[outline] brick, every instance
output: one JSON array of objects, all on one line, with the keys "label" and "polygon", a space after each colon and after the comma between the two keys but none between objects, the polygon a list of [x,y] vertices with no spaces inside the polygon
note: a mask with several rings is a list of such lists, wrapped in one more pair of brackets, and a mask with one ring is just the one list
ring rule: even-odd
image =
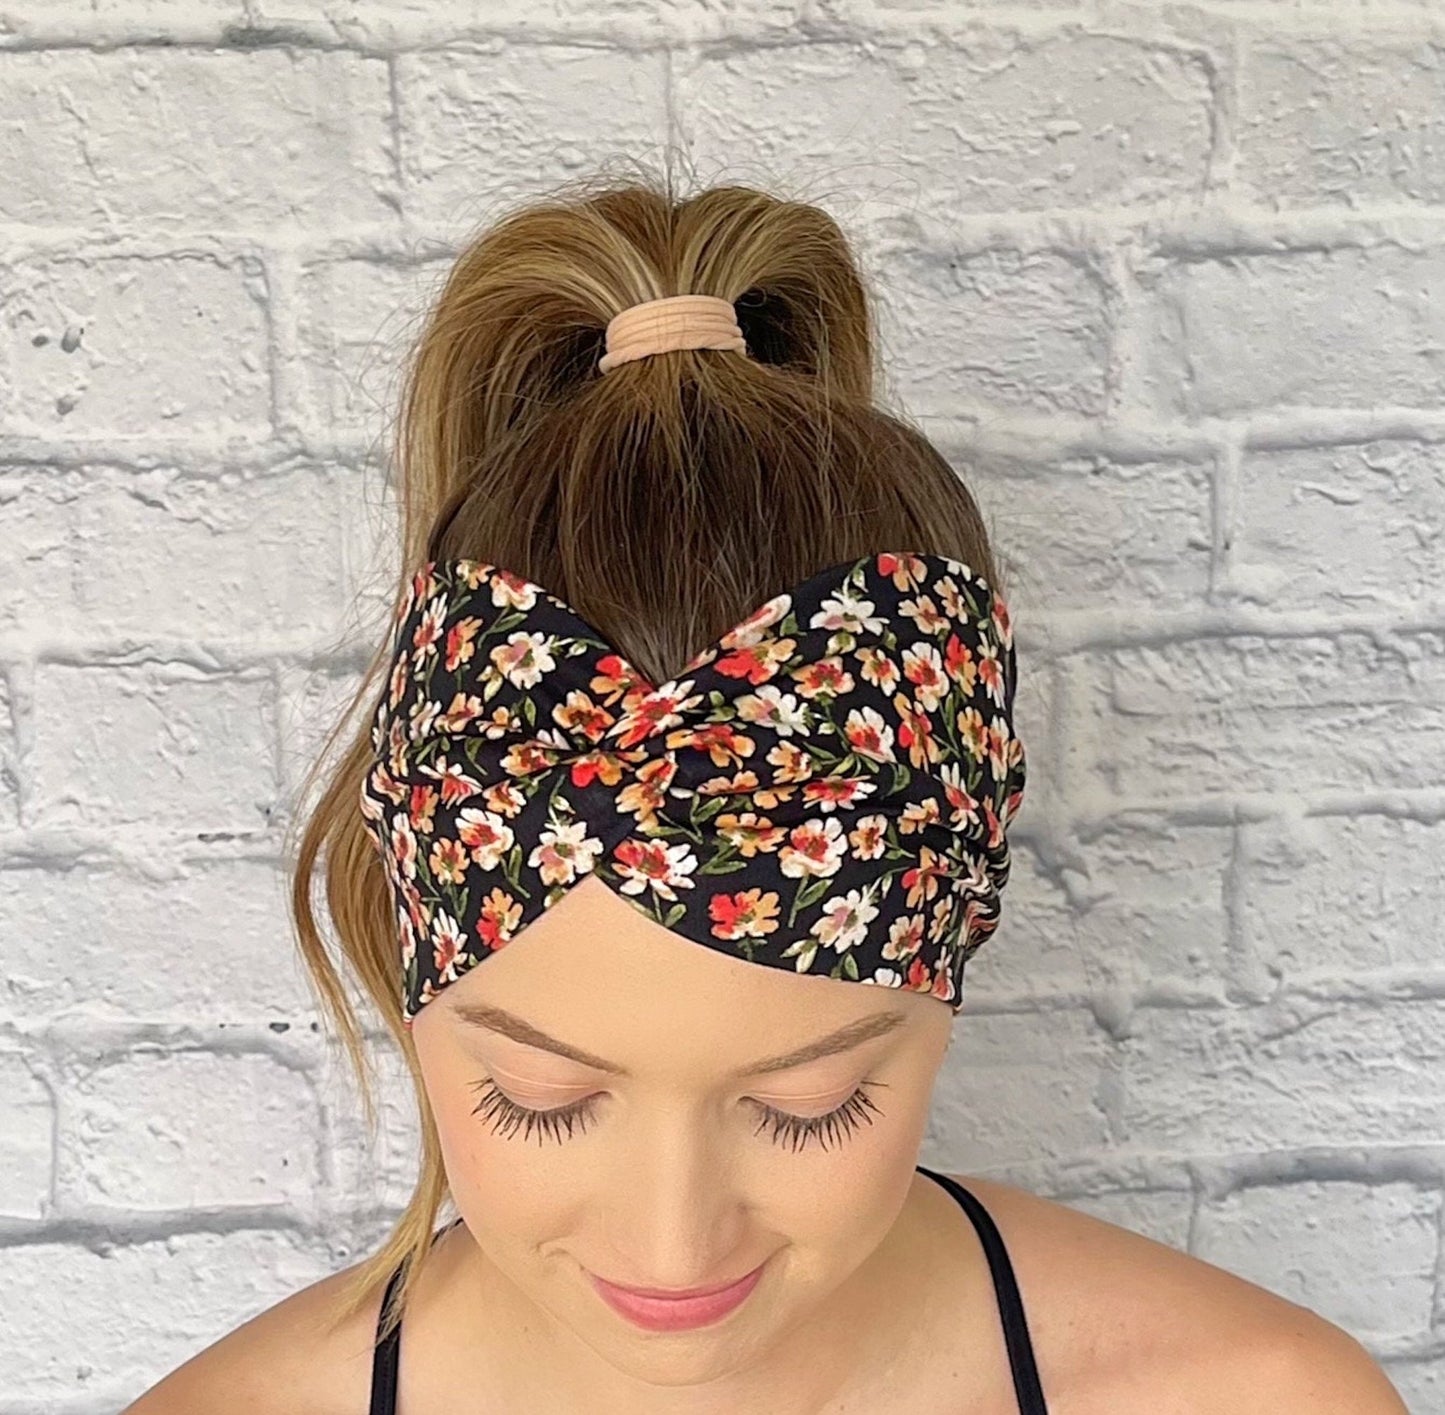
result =
[{"label": "brick", "polygon": [[345,1265],[335,1262],[323,1243],[263,1230],[231,1233],[190,1233],[138,1244],[106,1243],[97,1250],[78,1243],[42,1243],[0,1250],[6,1289],[5,1320],[0,1322],[0,1366],[8,1396],[16,1401],[108,1392],[117,1411],[181,1363],[260,1312]]},{"label": "brick", "polygon": [[1022,871],[1004,890],[1005,922],[965,968],[965,987],[985,1010],[994,995],[1021,993],[1042,998],[1083,989],[1148,991],[1162,988],[1204,998],[1222,998],[1229,965],[1227,947],[1230,928],[1226,908],[1233,828],[1173,826],[1164,834],[1159,822],[1146,818],[1134,823],[1118,822],[1090,834],[1087,879],[1038,875],[1030,850],[1015,851]]},{"label": "brick", "polygon": [[[1386,616],[1413,605],[1427,607],[1438,599],[1445,556],[1445,447],[1417,443],[1374,441],[1357,445],[1272,452],[1250,451],[1244,457],[1233,524],[1228,584],[1244,599],[1282,610],[1322,610],[1350,616],[1372,608]],[[1341,574],[1341,546],[1349,545],[1349,573]]]},{"label": "brick", "polygon": [[1387,1357],[1383,1362],[1386,1373],[1404,1400],[1408,1411],[1423,1415],[1445,1408],[1445,1353],[1432,1358],[1414,1359],[1399,1357]]},{"label": "brick", "polygon": [[4,1050],[0,1052],[0,1216],[35,1219],[44,1217],[49,1213],[54,1149],[54,1118],[50,1088],[43,1078],[37,1058],[18,1050]]},{"label": "brick", "polygon": [[965,1172],[981,1172],[994,1165],[1023,1160],[1066,1160],[1101,1148],[1108,1134],[1103,1104],[1111,1047],[1089,1013],[1077,1011],[963,1016],[935,1087],[929,1134],[950,1141],[950,1167]]},{"label": "brick", "polygon": [[1001,459],[968,454],[967,483],[984,509],[997,547],[1029,546],[1027,558],[1011,572],[1015,622],[1076,613],[1085,605],[1091,614],[1113,610],[1132,614],[1143,601],[1156,610],[1197,607],[1210,588],[1212,470],[1210,466],[1155,459],[1125,467],[1103,456],[1067,460],[1013,476],[993,465]]},{"label": "brick", "polygon": [[327,1061],[316,1084],[332,1120],[333,1142],[329,1157],[339,1203],[354,1209],[399,1212],[409,1200],[416,1180],[421,1153],[420,1132],[413,1089],[401,1058],[393,1046],[378,1047],[373,1054],[377,1084],[378,1126],[374,1136],[366,1130],[352,1075],[339,1052],[327,1051]]},{"label": "brick", "polygon": [[[159,254],[147,259],[95,252],[17,263],[10,273],[18,292],[5,305],[2,325],[13,391],[10,430],[57,441],[114,436],[193,438],[233,435],[255,440],[270,434],[269,382],[264,281],[258,260],[246,255]],[[33,183],[0,184],[0,191],[34,191]],[[34,56],[0,55],[0,65]],[[29,119],[26,132],[44,126]]]},{"label": "brick", "polygon": [[[72,579],[75,552],[73,502],[85,483],[83,475],[9,469],[0,464],[0,567],[0,634],[38,635],[52,633],[56,623],[75,620]],[[0,397],[6,396],[0,385]]]},{"label": "brick", "polygon": [[[389,131],[390,99],[386,60],[342,50],[281,47],[205,51],[154,46],[91,51],[82,48],[9,52],[3,56],[5,82],[0,87],[0,124],[11,137],[0,152],[0,215],[6,222],[83,224],[158,229],[248,230],[269,235],[275,228],[330,230],[339,225],[394,220]],[[229,381],[240,373],[218,353],[227,324],[223,311],[210,309],[207,321],[212,348],[202,365],[190,364],[185,383],[205,373]],[[156,300],[155,316],[171,328],[191,299],[183,289]],[[152,370],[139,372],[138,386],[164,389],[167,382]],[[123,368],[130,357],[105,337],[97,342]],[[178,115],[184,115],[184,141],[177,141]],[[177,353],[174,333],[160,347]]]},{"label": "brick", "polygon": [[1318,1313],[1355,1335],[1418,1337],[1429,1331],[1441,1196],[1405,1183],[1306,1182],[1268,1187],[1247,1187],[1201,1206],[1196,1233],[1196,1254]]},{"label": "brick", "polygon": [[0,1012],[29,1021],[81,1009],[92,1016],[153,1021],[305,1022],[313,1010],[286,909],[286,882],[278,865],[264,860],[193,859],[165,861],[156,856],[153,876],[141,876],[126,868],[79,863],[69,869],[15,868],[0,871]]},{"label": "brick", "polygon": [[1291,33],[1287,39],[1257,33],[1240,49],[1236,178],[1255,200],[1265,200],[1275,209],[1333,203],[1355,209],[1377,203],[1404,202],[1438,203],[1445,199],[1445,143],[1442,138],[1439,54],[1430,34],[1404,32],[1397,37],[1345,31],[1328,34]]},{"label": "brick", "polygon": [[[554,166],[561,151],[565,168],[589,169],[623,153],[648,147],[674,119],[670,75],[677,53],[558,43],[543,45],[504,44],[404,53],[395,57],[399,120],[406,135],[401,154],[408,216],[447,231],[472,226],[488,218],[482,203],[512,203],[539,186],[539,174]],[[538,94],[547,94],[545,122],[538,122]],[[567,174],[546,176],[547,188]]]},{"label": "brick", "polygon": [[1109,402],[1108,371],[1110,332],[1105,290],[1081,263],[1061,253],[1026,251],[1007,247],[943,252],[923,244],[882,260],[881,277],[894,297],[879,319],[889,321],[889,342],[906,349],[910,334],[917,343],[919,370],[909,379],[919,413],[947,415],[957,408],[960,386],[966,386],[972,403],[1079,416],[1102,416]]},{"label": "brick", "polygon": [[1432,295],[1445,281],[1445,253],[1436,248],[1414,253],[1392,244],[1365,248],[1307,249],[1282,253],[1233,252],[1213,258],[1156,256],[1157,269],[1139,273],[1140,295],[1120,334],[1130,352],[1122,387],[1123,405],[1130,411],[1194,418],[1307,408],[1438,407],[1445,396],[1445,367],[1420,355],[1421,331],[1435,327]]},{"label": "brick", "polygon": [[[726,50],[693,49],[677,56],[677,110],[685,115],[690,144],[704,159],[744,147],[764,163],[785,165],[790,172],[879,171],[882,183],[905,181],[909,191],[889,199],[889,211],[906,202],[908,215],[956,220],[958,213],[1149,203],[1203,192],[1210,151],[1210,80],[1203,57],[1174,46],[1065,28],[1022,35],[1011,29],[978,27],[956,36],[932,35],[913,44],[867,47],[845,42],[767,46],[739,65]],[[1058,314],[1041,290],[1040,327]],[[953,304],[947,321],[930,319],[931,329],[960,321]],[[953,297],[973,284],[964,276]],[[923,114],[945,115],[941,121],[922,121]]]},{"label": "brick", "polygon": [[376,439],[378,411],[399,406],[406,358],[450,264],[443,260],[406,261],[357,259],[337,261],[317,260],[304,266],[297,293],[298,381],[305,393],[306,407],[296,410],[298,419],[320,436]]},{"label": "brick", "polygon": [[1242,827],[1238,915],[1244,946],[1269,973],[1297,982],[1328,983],[1332,978],[1356,984],[1373,972],[1395,969],[1439,969],[1442,959],[1440,920],[1445,917],[1445,826],[1416,819],[1359,813],[1264,821]]},{"label": "brick", "polygon": [[1092,808],[1200,797],[1420,788],[1445,781],[1445,635],[1400,634],[1403,649],[1368,633],[1342,632],[1332,635],[1272,638],[1253,635],[1179,639],[1075,655],[1070,663],[1078,723],[1070,725],[1066,793],[1088,800]]},{"label": "brick", "polygon": [[90,487],[77,512],[84,551],[75,567],[76,591],[90,637],[173,634],[210,644],[245,643],[256,638],[314,639],[329,646],[342,619],[337,499],[331,475],[319,467],[305,466],[266,476],[228,476],[220,481],[152,473]]},{"label": "brick", "polygon": [[1140,1008],[1131,1018],[1132,1034],[1124,1043],[1121,1142],[1130,1150],[1161,1150],[1182,1155],[1242,1152],[1265,1154],[1306,1146],[1385,1146],[1426,1143],[1445,1131],[1445,1096],[1437,1083],[1445,1058],[1445,1000],[1413,1002],[1347,1003],[1281,1003],[1273,1007],[1201,1008]]},{"label": "brick", "polygon": [[65,1203],[148,1209],[303,1203],[318,1187],[321,1172],[319,1120],[314,1090],[306,1076],[265,1055],[194,1052],[155,1053],[138,1051],[81,1074],[67,1090],[60,1125],[59,1186]]},{"label": "brick", "polygon": [[35,785],[30,824],[113,827],[140,822],[202,832],[245,832],[263,829],[276,805],[274,691],[266,669],[208,672],[177,663],[150,663],[136,667],[77,666],[46,663],[36,669],[32,767]]},{"label": "brick", "polygon": [[17,823],[19,814],[19,754],[11,690],[2,664],[0,666],[0,826],[9,827]]}]

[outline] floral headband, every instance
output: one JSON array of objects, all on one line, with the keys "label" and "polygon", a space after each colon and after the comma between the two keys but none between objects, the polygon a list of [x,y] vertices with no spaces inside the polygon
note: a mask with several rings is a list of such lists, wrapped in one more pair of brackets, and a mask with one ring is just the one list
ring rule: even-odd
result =
[{"label": "floral headband", "polygon": [[415,572],[396,621],[389,680],[372,719],[373,764],[360,791],[366,830],[382,856],[400,933],[404,1025],[450,983],[492,955],[589,873],[678,936],[756,964],[824,978],[927,993],[961,1009],[963,965],[997,926],[1010,862],[1005,830],[1021,804],[1027,760],[1011,723],[1017,669],[1007,605],[964,563],[941,555],[882,552],[824,569],[766,603],[694,658],[679,677],[654,687],[564,601],[517,574],[477,560],[430,561]]}]

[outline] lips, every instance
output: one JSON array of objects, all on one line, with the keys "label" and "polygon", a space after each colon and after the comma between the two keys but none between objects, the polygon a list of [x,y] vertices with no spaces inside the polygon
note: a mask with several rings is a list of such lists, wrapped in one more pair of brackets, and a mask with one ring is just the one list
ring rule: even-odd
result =
[{"label": "lips", "polygon": [[766,1263],[743,1278],[719,1289],[710,1289],[707,1295],[682,1297],[674,1296],[654,1297],[639,1295],[636,1291],[613,1286],[594,1275],[591,1279],[596,1291],[611,1308],[639,1328],[660,1333],[689,1331],[719,1322],[742,1305],[761,1281]]},{"label": "lips", "polygon": [[736,1286],[752,1276],[755,1269],[741,1277],[699,1288],[676,1290],[640,1287],[635,1287],[603,1280],[609,1286],[638,1297],[665,1300],[682,1300],[707,1297]]}]

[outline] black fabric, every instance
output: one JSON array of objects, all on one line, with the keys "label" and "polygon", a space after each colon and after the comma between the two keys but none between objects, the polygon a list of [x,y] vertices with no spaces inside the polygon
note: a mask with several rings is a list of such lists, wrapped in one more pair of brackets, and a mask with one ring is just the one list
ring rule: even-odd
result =
[{"label": "black fabric", "polygon": [[994,1284],[1020,1415],[1048,1415],[1021,1296],[1005,1244],[986,1208],[976,1196],[950,1177],[930,1170],[920,1165],[917,1169],[946,1188],[958,1202],[973,1223],[982,1244]]},{"label": "black fabric", "polygon": [[[944,1187],[962,1207],[977,1231],[990,1269],[1003,1328],[1017,1402],[1020,1415],[1048,1415],[1020,1293],[1005,1244],[986,1208],[972,1193],[950,1177],[917,1164],[916,1169]],[[400,1323],[384,1341],[378,1341],[374,1348],[371,1397],[368,1415],[395,1415],[400,1329]],[[383,1297],[377,1331],[400,1283],[400,1268],[392,1274]],[[449,1229],[445,1227],[434,1235],[433,1242]]]},{"label": "black fabric", "polygon": [[[374,1342],[370,1401],[368,1415],[395,1415],[401,1325],[399,1322],[385,1338]],[[382,1322],[394,1301],[403,1272],[399,1266],[392,1273],[385,1288],[379,1313],[377,1330],[379,1335]],[[452,1227],[461,1222],[460,1216],[450,1224],[437,1231],[432,1238],[433,1243]]]}]

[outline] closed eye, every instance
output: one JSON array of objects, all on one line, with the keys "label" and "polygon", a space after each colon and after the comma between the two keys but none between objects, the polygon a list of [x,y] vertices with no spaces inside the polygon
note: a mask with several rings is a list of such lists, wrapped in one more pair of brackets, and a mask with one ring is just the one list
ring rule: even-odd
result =
[{"label": "closed eye", "polygon": [[[795,1151],[816,1140],[826,1151],[830,1137],[835,1140],[851,1135],[862,1124],[873,1124],[870,1112],[881,1114],[866,1092],[869,1088],[886,1084],[866,1079],[840,1106],[820,1117],[800,1117],[754,1100],[747,1102],[762,1114],[755,1135],[771,1125],[773,1142],[792,1145]],[[595,1117],[596,1096],[556,1108],[539,1110],[522,1106],[503,1094],[489,1076],[471,1084],[483,1092],[482,1098],[472,1112],[492,1121],[492,1130],[510,1139],[520,1125],[525,1127],[524,1139],[536,1131],[560,1142],[563,1128],[570,1140],[575,1130],[581,1134]]]}]

